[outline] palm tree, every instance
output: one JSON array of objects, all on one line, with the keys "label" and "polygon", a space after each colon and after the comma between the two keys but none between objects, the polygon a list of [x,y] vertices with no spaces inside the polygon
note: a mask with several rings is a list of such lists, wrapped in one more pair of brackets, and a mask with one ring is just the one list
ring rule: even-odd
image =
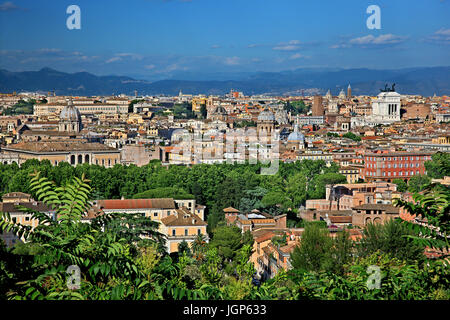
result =
[{"label": "palm tree", "polygon": [[198,234],[192,245],[192,251],[196,260],[202,260],[204,256],[205,251],[206,253],[207,245],[206,238],[204,234]]}]

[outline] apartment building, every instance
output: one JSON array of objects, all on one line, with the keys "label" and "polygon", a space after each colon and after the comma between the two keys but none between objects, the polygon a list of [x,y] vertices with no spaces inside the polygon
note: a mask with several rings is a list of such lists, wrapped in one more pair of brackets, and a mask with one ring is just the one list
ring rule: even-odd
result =
[{"label": "apartment building", "polygon": [[186,241],[190,246],[194,242],[198,235],[204,235],[207,242],[208,241],[207,224],[204,219],[205,206],[198,205],[194,199],[187,199],[175,200],[172,198],[163,198],[159,199],[136,199],[106,200],[99,200],[94,203],[96,207],[106,213],[141,213],[152,220],[159,223],[159,231],[167,237],[166,246],[169,253],[178,252],[178,246],[182,241]]},{"label": "apartment building", "polygon": [[[19,192],[13,192],[2,195],[3,200],[0,204],[0,212],[9,214],[13,222],[33,228],[37,227],[39,221],[32,218],[32,214],[21,210],[20,207],[23,207],[44,213],[50,217],[55,218],[56,211],[45,205],[43,202],[34,200],[30,194]],[[20,239],[11,232],[0,233],[0,241],[3,240],[7,247],[12,247],[19,241],[25,241],[24,237]]]},{"label": "apartment building", "polygon": [[401,179],[408,180],[413,176],[426,174],[425,161],[430,161],[433,153],[432,151],[428,152],[399,152],[382,151],[374,153],[368,153],[364,156],[365,166],[363,173],[364,179],[369,182],[379,180],[391,182],[395,179]]}]

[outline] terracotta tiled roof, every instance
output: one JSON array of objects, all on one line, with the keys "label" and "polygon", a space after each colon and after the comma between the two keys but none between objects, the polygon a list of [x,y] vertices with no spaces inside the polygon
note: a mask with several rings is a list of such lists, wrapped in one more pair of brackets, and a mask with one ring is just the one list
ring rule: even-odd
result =
[{"label": "terracotta tiled roof", "polygon": [[281,251],[286,254],[289,253],[291,253],[294,249],[299,243],[294,241],[282,247],[280,247],[280,251]]},{"label": "terracotta tiled roof", "polygon": [[329,216],[331,223],[352,223],[352,216]]},{"label": "terracotta tiled roof", "polygon": [[232,207],[229,207],[222,210],[226,213],[239,213],[240,211]]},{"label": "terracotta tiled roof", "polygon": [[9,203],[1,203],[0,201],[0,212],[11,213],[21,212],[20,211],[17,207],[18,206],[23,206],[27,208],[42,212],[48,212],[55,211],[50,208],[50,207],[46,206],[43,202],[37,202],[34,201],[30,202],[20,202],[17,204],[13,202]]},{"label": "terracotta tiled roof", "polygon": [[263,252],[267,255],[269,255],[274,252],[274,248],[269,245],[267,247],[266,245],[263,249],[262,247]]},{"label": "terracotta tiled roof", "polygon": [[365,204],[358,206],[354,207],[354,209],[359,210],[379,210],[386,211],[386,213],[393,213],[398,214],[399,212],[399,208],[392,206],[394,205],[386,204]]},{"label": "terracotta tiled roof", "polygon": [[114,200],[98,200],[97,203],[100,208],[108,210],[121,209],[146,209],[150,208],[167,209],[175,209],[175,201],[171,198],[162,198],[158,199],[136,199]]},{"label": "terracotta tiled roof", "polygon": [[102,211],[98,206],[92,206],[86,213],[82,218],[84,220],[90,220],[102,215],[104,215],[103,209]]},{"label": "terracotta tiled roof", "polygon": [[171,215],[167,217],[161,219],[161,221],[164,225],[169,226],[205,226],[208,224],[196,215],[185,209],[178,209],[177,211],[177,215]]},{"label": "terracotta tiled roof", "polygon": [[12,193],[7,193],[2,196],[3,199],[8,198],[24,197],[31,198],[31,195],[26,193],[18,192],[10,192]]},{"label": "terracotta tiled roof", "polygon": [[256,242],[259,243],[272,239],[275,235],[274,233],[269,231],[270,232],[267,232],[255,239]]},{"label": "terracotta tiled roof", "polygon": [[275,220],[273,219],[252,219],[248,220],[238,219],[238,220],[241,224],[248,225],[252,224],[253,223],[254,225],[269,224],[275,224]]},{"label": "terracotta tiled roof", "polygon": [[16,144],[11,145],[3,149],[10,151],[18,150],[19,151],[26,151],[40,153],[53,152],[76,151],[119,151],[116,149],[103,144],[97,143],[87,143],[79,141],[75,142],[63,141],[46,141],[44,142],[24,142]]},{"label": "terracotta tiled roof", "polygon": [[34,131],[32,130],[28,130],[24,132],[23,131],[22,136],[72,136],[77,135],[79,134],[68,132],[62,132],[55,130],[38,130]]}]

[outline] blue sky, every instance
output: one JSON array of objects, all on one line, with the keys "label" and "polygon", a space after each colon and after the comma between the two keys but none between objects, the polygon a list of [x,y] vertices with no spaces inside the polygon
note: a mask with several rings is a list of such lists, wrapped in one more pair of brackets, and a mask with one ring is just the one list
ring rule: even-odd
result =
[{"label": "blue sky", "polygon": [[[37,70],[45,66],[68,72],[86,71],[101,75],[111,74],[132,76],[152,80],[206,74],[266,71],[281,71],[307,67],[328,68],[396,68],[450,65],[450,0],[203,0],[14,0],[8,1],[0,0],[0,67],[13,71]],[[81,8],[81,30],[68,30],[66,26],[67,7],[74,4]],[[365,24],[369,15],[365,12],[369,5],[378,5],[381,10],[381,30],[369,30]]]}]

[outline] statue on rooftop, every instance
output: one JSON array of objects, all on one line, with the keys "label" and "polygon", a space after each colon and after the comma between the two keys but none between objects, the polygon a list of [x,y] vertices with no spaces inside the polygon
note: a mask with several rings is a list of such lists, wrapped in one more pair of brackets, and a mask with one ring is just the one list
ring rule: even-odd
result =
[{"label": "statue on rooftop", "polygon": [[381,92],[395,92],[395,83],[393,83],[391,88],[388,88],[388,84],[385,84],[385,88],[384,89],[380,89]]}]

